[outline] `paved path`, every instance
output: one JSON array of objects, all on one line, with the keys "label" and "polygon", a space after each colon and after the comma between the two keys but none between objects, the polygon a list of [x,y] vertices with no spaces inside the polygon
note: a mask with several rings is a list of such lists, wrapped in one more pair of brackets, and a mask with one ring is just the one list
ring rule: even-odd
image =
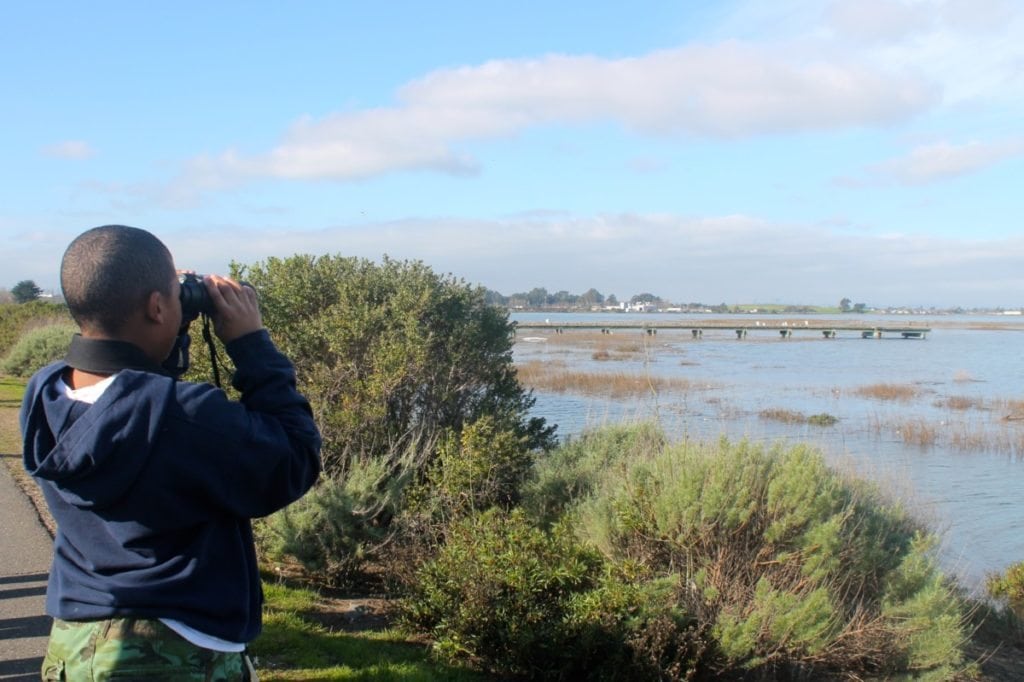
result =
[{"label": "paved path", "polygon": [[39,680],[42,658],[45,651],[51,620],[44,614],[44,598],[52,551],[52,540],[42,524],[34,507],[12,478],[5,464],[0,461],[0,564],[0,680]]}]

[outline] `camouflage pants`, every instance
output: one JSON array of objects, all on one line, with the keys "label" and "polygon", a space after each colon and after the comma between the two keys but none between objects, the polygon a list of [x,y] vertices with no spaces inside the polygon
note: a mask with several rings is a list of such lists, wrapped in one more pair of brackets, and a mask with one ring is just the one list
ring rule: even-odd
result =
[{"label": "camouflage pants", "polygon": [[90,682],[111,680],[222,681],[234,682],[256,680],[245,654],[216,652],[193,645],[156,620],[121,618],[101,621],[71,622],[55,619],[42,669],[42,679],[46,681]]}]

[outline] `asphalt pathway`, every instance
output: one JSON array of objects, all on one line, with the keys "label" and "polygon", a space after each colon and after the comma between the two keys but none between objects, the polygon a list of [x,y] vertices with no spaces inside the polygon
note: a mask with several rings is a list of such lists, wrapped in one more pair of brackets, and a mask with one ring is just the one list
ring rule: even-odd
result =
[{"label": "asphalt pathway", "polygon": [[13,479],[6,466],[0,462],[0,565],[0,680],[39,680],[42,660],[46,647],[51,620],[44,612],[46,583],[52,554],[52,540],[39,518],[35,508]]}]

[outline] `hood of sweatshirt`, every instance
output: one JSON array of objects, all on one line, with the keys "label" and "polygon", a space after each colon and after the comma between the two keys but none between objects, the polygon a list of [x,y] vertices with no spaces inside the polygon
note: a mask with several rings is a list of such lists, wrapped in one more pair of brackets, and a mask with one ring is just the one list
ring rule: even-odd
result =
[{"label": "hood of sweatshirt", "polygon": [[83,509],[101,510],[115,504],[124,496],[147,465],[152,444],[160,432],[168,409],[174,402],[174,380],[134,370],[122,370],[94,405],[73,400],[65,395],[61,377],[68,365],[58,361],[35,375],[27,388],[21,415],[22,434],[32,434],[23,442],[24,467],[32,476],[53,482],[56,491],[67,503]]}]

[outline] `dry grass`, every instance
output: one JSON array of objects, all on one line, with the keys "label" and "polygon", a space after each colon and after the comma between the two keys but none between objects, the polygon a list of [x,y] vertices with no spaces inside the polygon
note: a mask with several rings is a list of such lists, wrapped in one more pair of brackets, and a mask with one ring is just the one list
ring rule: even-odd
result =
[{"label": "dry grass", "polygon": [[1009,400],[1005,402],[1005,407],[1006,413],[1003,418],[1005,421],[1024,421],[1024,400]]},{"label": "dry grass", "polygon": [[903,384],[880,383],[862,386],[853,390],[854,394],[859,396],[881,400],[908,402],[919,396],[919,389],[913,385]]},{"label": "dry grass", "polygon": [[1019,456],[1024,454],[1024,429],[1005,423],[999,426],[993,425],[988,426],[964,424],[960,425],[951,432],[950,443],[952,447],[964,452],[995,452]]},{"label": "dry grass", "polygon": [[906,444],[924,448],[934,446],[938,439],[938,429],[935,425],[920,417],[913,417],[902,420],[895,425],[895,432]]},{"label": "dry grass", "polygon": [[777,408],[770,408],[759,411],[759,417],[766,419],[790,424],[807,423],[807,417],[801,412]]},{"label": "dry grass", "polygon": [[608,334],[603,334],[598,331],[583,331],[569,330],[557,335],[553,329],[537,335],[545,337],[545,343],[550,346],[603,349],[613,353],[634,354],[641,354],[646,352],[653,346],[655,337],[649,337],[638,332],[615,332]]},{"label": "dry grass", "polygon": [[953,410],[964,411],[975,408],[980,409],[984,408],[981,400],[965,396],[949,396],[935,402],[936,407],[942,407]]},{"label": "dry grass", "polygon": [[539,361],[533,361],[517,366],[519,380],[525,385],[538,390],[562,393],[567,392],[615,397],[624,397],[672,391],[683,392],[692,388],[692,382],[681,378],[665,378],[626,373],[615,373],[571,371]]},{"label": "dry grass", "polygon": [[962,428],[958,428],[953,430],[950,435],[950,442],[952,447],[963,452],[979,452],[989,449],[989,443],[990,439],[985,430],[974,428],[968,428],[966,424]]},{"label": "dry grass", "polygon": [[870,420],[870,428],[879,436],[885,433],[893,433],[906,444],[922,448],[943,447],[965,453],[977,452],[998,453],[1016,456],[1024,456],[1024,427],[1015,423],[983,421],[977,422],[966,420],[932,422],[922,417],[911,417],[893,420],[881,420],[876,417]]}]

